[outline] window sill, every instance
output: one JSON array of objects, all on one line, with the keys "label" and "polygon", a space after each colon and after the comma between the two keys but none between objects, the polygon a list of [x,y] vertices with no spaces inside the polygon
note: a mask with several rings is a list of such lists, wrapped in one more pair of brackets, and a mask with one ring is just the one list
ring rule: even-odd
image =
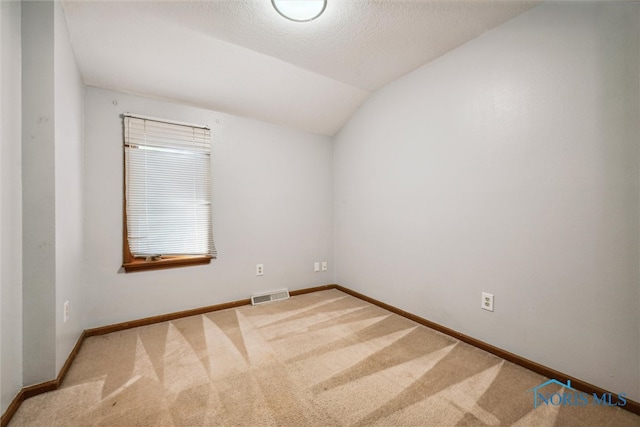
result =
[{"label": "window sill", "polygon": [[159,260],[149,261],[143,258],[136,258],[129,262],[123,263],[123,266],[126,272],[134,272],[141,271],[184,267],[189,266],[209,264],[213,257],[207,255],[205,256],[178,256],[166,257]]}]

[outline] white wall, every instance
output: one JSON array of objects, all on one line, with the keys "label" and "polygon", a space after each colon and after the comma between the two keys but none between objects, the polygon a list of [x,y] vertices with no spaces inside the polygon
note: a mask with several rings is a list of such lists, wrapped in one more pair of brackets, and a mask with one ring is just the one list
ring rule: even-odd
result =
[{"label": "white wall", "polygon": [[[83,214],[82,193],[83,165],[83,114],[84,86],[79,74],[71,48],[64,18],[59,2],[24,2],[22,6],[22,191],[23,253],[24,262],[22,295],[23,335],[23,384],[28,385],[48,381],[56,377],[82,331],[81,294],[83,283],[84,256],[82,230]],[[72,309],[69,321],[63,324],[62,305],[65,300],[70,300]]]},{"label": "white wall", "polygon": [[[85,102],[85,130],[86,134],[84,203],[85,207],[86,317],[84,324],[87,328],[247,298],[251,293],[285,287],[295,289],[333,283],[332,244],[332,143],[330,138],[220,113],[88,87]],[[165,270],[130,273],[122,272],[122,124],[120,115],[125,112],[212,126],[214,199],[213,212],[214,236],[219,257],[209,265]],[[313,273],[313,261],[330,262],[328,272]],[[255,276],[256,263],[264,263],[265,276]]]},{"label": "white wall", "polygon": [[[54,38],[54,91],[55,113],[55,222],[56,236],[55,257],[56,263],[55,276],[56,366],[56,372],[59,372],[82,332],[81,315],[84,264],[83,213],[83,171],[84,84],[79,73],[71,46],[64,15],[60,3],[56,2],[54,13]],[[69,320],[63,323],[63,303],[69,301]]]},{"label": "white wall", "polygon": [[21,206],[22,202],[21,189],[21,39],[21,2],[0,2],[0,91],[1,95],[0,126],[0,414],[4,412],[22,386],[22,271]]},{"label": "white wall", "polygon": [[23,383],[28,385],[55,379],[56,344],[55,303],[55,244],[55,112],[53,82],[54,78],[54,2],[22,2],[22,160],[23,258],[24,262],[22,295],[23,301]]},{"label": "white wall", "polygon": [[[378,91],[337,135],[334,147],[334,209],[336,280],[341,284],[491,344],[636,400],[640,400],[639,187],[639,4],[567,2],[563,4],[546,3],[489,32]],[[495,293],[495,313],[480,310],[481,291]]]}]

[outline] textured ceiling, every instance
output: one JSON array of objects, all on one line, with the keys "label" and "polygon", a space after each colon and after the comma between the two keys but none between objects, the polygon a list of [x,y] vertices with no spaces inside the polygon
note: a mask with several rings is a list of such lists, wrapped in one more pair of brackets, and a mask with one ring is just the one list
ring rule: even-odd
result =
[{"label": "textured ceiling", "polygon": [[333,136],[371,92],[536,5],[540,1],[504,0],[419,0],[401,1],[329,0],[325,13],[315,21],[304,23],[291,22],[281,17],[273,8],[269,0],[95,1],[74,1],[62,0],[73,47],[84,81],[88,85],[185,103]]}]

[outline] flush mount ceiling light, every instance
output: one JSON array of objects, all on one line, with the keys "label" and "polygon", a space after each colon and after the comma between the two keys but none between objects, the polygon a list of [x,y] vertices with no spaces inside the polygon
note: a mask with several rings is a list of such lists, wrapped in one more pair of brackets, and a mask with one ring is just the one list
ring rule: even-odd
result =
[{"label": "flush mount ceiling light", "polygon": [[271,0],[272,3],[275,9],[279,14],[288,19],[297,22],[306,22],[311,21],[319,17],[325,11],[327,0]]}]

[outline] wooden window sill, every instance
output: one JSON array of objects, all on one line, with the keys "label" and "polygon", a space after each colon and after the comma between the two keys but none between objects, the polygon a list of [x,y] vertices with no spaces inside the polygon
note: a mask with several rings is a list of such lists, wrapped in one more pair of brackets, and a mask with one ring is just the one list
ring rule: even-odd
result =
[{"label": "wooden window sill", "polygon": [[152,261],[148,261],[143,258],[136,258],[129,262],[123,263],[123,266],[126,272],[134,272],[141,271],[184,267],[188,266],[209,264],[213,257],[208,255],[204,256],[168,256],[158,260]]}]

